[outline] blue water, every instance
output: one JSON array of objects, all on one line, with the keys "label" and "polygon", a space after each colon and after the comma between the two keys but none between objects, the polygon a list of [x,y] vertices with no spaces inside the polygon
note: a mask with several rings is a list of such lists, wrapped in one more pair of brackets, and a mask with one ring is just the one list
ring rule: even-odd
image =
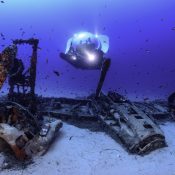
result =
[{"label": "blue water", "polygon": [[[175,0],[81,0],[4,0],[4,3],[0,3],[0,33],[4,33],[5,41],[0,36],[0,52],[5,47],[11,44],[11,40],[18,38],[27,39],[33,37],[40,39],[39,47],[41,48],[38,53],[37,80],[36,92],[43,95],[66,96],[86,95],[94,91],[99,77],[99,71],[89,71],[77,70],[66,62],[59,58],[59,53],[65,50],[67,40],[76,32],[85,31],[108,35],[110,39],[110,48],[107,57],[111,57],[112,65],[108,74],[103,90],[113,89],[127,96],[131,99],[154,98],[166,98],[171,92],[175,91]],[[19,47],[19,57],[24,60],[27,67],[29,57],[32,49],[28,46]],[[61,73],[59,78],[53,73],[53,69]],[[2,90],[4,91],[9,87],[5,85]]]}]

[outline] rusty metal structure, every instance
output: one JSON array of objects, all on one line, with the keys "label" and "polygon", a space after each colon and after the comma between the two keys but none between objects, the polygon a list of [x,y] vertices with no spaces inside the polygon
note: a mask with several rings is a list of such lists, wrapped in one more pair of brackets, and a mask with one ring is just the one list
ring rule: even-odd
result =
[{"label": "rusty metal structure", "polygon": [[29,79],[28,85],[27,82],[24,82],[24,87],[25,85],[30,88],[30,92],[29,90],[30,95],[34,96],[35,94],[35,87],[36,75],[36,71],[37,57],[37,53],[39,40],[37,39],[31,38],[33,39],[25,40],[21,40],[23,39],[18,40],[14,40],[13,43],[15,46],[23,44],[26,44],[31,45],[33,50],[32,53],[30,61],[29,75],[28,79]]},{"label": "rusty metal structure", "polygon": [[1,89],[7,77],[11,67],[13,64],[13,58],[15,57],[16,53],[16,47],[14,46],[10,46],[5,49],[3,51],[0,55],[0,89]]},{"label": "rusty metal structure", "polygon": [[[47,151],[49,146],[53,140],[57,132],[62,126],[62,122],[58,120],[43,118],[45,119],[40,119],[36,112],[37,105],[36,102],[35,86],[36,76],[37,50],[38,48],[38,40],[33,38],[28,40],[14,40],[13,45],[8,47],[4,50],[0,56],[0,89],[8,76],[10,80],[10,88],[8,96],[8,99],[0,101],[0,144],[2,140],[4,142],[11,148],[17,158],[21,160],[25,160],[26,158],[30,158],[35,155],[39,155],[43,154]],[[16,57],[18,51],[17,46],[19,44],[28,44],[32,46],[33,50],[30,62],[30,67],[27,76],[23,74],[19,74],[18,68],[21,64],[18,65],[19,61]],[[15,66],[17,67],[17,73],[12,75],[16,75],[11,77],[12,73],[11,73]],[[14,86],[18,86],[18,90],[16,93],[14,90]],[[24,92],[24,88],[28,88],[29,89],[28,93]],[[21,86],[23,91],[18,91]]]},{"label": "rusty metal structure", "polygon": [[[22,72],[23,71],[23,69],[20,74],[18,68],[15,71],[18,73],[10,73],[9,71],[9,83],[10,87],[8,96],[9,100],[18,102],[19,103],[27,107],[31,111],[34,113],[36,112],[36,101],[35,88],[36,74],[37,54],[39,40],[37,39],[32,38],[27,40],[18,39],[13,41],[13,47],[16,48],[15,53],[13,57],[13,60],[18,60],[16,61],[18,64],[19,60],[15,57],[17,56],[18,48],[17,46],[20,45],[26,44],[31,46],[32,48],[32,54],[30,58],[30,63],[29,68],[26,72]],[[15,86],[17,87],[18,91],[15,91]],[[13,65],[12,67],[11,71],[13,69]],[[10,75],[12,74],[16,76],[14,76]],[[22,89],[21,91],[19,90]]]},{"label": "rusty metal structure", "polygon": [[44,124],[40,126],[39,123],[40,123],[34,115],[30,113],[27,109],[17,103],[13,102],[6,102],[2,103],[1,101],[0,106],[0,139],[2,139],[8,144],[15,154],[16,157],[21,160],[32,157],[33,155],[37,155],[37,154],[41,155],[45,153],[47,151],[48,147],[55,136],[55,133],[59,130],[62,125],[62,123],[58,120],[47,122]]}]

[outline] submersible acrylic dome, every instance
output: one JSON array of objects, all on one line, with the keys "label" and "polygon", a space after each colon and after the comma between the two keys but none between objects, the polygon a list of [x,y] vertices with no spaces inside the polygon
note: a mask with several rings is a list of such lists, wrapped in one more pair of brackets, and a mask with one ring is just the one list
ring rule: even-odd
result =
[{"label": "submersible acrylic dome", "polygon": [[94,44],[96,49],[99,49],[104,52],[102,53],[107,53],[109,48],[109,40],[108,36],[104,35],[93,34],[89,32],[80,32],[82,33],[77,33],[72,37],[68,40],[66,49],[65,53],[68,53],[69,49],[70,51],[71,46],[75,49],[81,44]]},{"label": "submersible acrylic dome", "polygon": [[94,34],[87,32],[80,32],[82,33],[77,33],[72,36],[67,42],[66,50],[65,53],[62,53],[60,54],[61,58],[62,58],[74,66],[74,67],[82,69],[100,69],[104,60],[105,60],[104,55],[104,54],[108,52],[109,46],[109,40],[108,36],[104,35],[100,35]]}]

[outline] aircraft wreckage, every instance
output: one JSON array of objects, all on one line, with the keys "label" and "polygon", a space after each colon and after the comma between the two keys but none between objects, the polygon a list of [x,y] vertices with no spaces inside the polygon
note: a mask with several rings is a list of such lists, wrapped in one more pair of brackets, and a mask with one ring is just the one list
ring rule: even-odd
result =
[{"label": "aircraft wreckage", "polygon": [[[53,141],[58,131],[62,126],[61,120],[65,122],[73,121],[75,123],[82,123],[86,121],[100,123],[102,129],[106,132],[119,143],[121,144],[131,153],[142,155],[148,154],[152,151],[166,146],[165,136],[159,126],[159,123],[167,120],[173,120],[175,108],[175,93],[169,97],[168,102],[164,101],[140,102],[132,102],[126,99],[115,91],[111,91],[106,94],[102,93],[101,90],[107,73],[111,63],[111,60],[104,57],[104,53],[108,51],[108,38],[104,36],[100,40],[97,35],[95,37],[86,32],[83,36],[76,35],[68,41],[66,52],[60,54],[60,57],[67,61],[77,68],[86,69],[99,69],[101,73],[95,93],[85,98],[80,99],[62,98],[46,98],[40,97],[35,94],[36,71],[37,58],[38,40],[33,38],[28,40],[14,40],[12,46],[7,47],[0,55],[0,89],[8,76],[9,87],[10,85],[8,96],[0,100],[0,140],[8,144],[18,159],[22,160],[33,157],[35,155],[40,155],[46,152]],[[24,66],[21,60],[16,57],[19,44],[28,44],[32,46],[33,52],[31,57],[29,69],[24,72]],[[99,61],[92,63],[94,58],[94,53]],[[92,64],[85,64],[89,60]],[[78,41],[81,37],[81,44]],[[86,53],[82,50],[86,49]]]},{"label": "aircraft wreckage", "polygon": [[[6,100],[0,100],[0,140],[8,145],[14,153],[18,159],[23,160],[31,157],[34,155],[42,155],[47,151],[50,144],[53,140],[57,132],[62,126],[62,122],[59,120],[47,119],[47,117],[40,121],[36,110],[35,79],[36,75],[37,50],[38,40],[36,39],[31,39],[27,40],[16,40],[13,42],[13,46],[8,47],[1,53],[0,58],[0,89],[8,74],[9,76],[9,83],[10,87],[8,97]],[[31,58],[31,62],[30,68],[26,71],[28,72],[23,74],[23,65],[22,61],[16,58],[17,50],[17,44],[28,44],[32,46],[33,51]],[[17,92],[13,91],[16,86],[17,88]],[[22,88],[22,92],[20,92],[20,88]]]}]

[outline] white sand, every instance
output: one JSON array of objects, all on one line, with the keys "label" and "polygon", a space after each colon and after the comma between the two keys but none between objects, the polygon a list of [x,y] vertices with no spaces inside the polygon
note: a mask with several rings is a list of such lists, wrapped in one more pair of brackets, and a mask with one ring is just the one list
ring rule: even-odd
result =
[{"label": "white sand", "polygon": [[[0,173],[0,175],[31,175],[29,174],[38,175],[104,175],[169,175],[175,175],[175,123],[168,123],[161,127],[166,135],[166,139],[169,146],[165,148],[155,151],[148,155],[143,157],[138,156],[134,155],[129,155],[122,147],[106,134],[101,132],[92,132],[86,129],[82,129],[66,124],[64,124],[60,135],[45,156],[37,158],[36,159],[34,164],[28,166],[28,168],[24,170],[5,170]],[[1,164],[3,158],[1,154],[0,159]]]}]

